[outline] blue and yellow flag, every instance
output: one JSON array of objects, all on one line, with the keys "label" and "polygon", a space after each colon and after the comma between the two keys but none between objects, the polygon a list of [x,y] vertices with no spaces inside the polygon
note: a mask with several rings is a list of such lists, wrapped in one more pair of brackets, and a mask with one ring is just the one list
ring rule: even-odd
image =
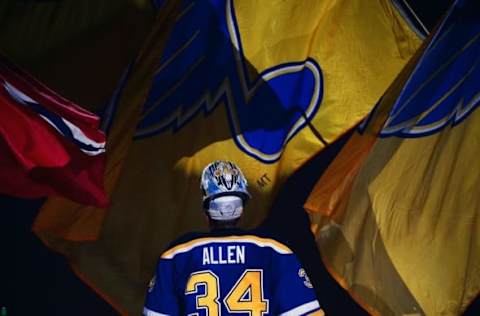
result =
[{"label": "blue and yellow flag", "polygon": [[460,315],[480,292],[480,225],[479,208],[480,166],[478,159],[480,152],[480,113],[477,109],[480,103],[480,5],[477,1],[457,0],[435,33],[400,75],[356,134],[352,137],[317,183],[305,206],[310,213],[317,242],[326,266],[341,285],[372,314],[383,315]]},{"label": "blue and yellow flag", "polygon": [[147,281],[151,276],[156,258],[169,241],[187,230],[204,228],[199,182],[201,170],[211,161],[221,159],[234,161],[247,177],[253,197],[246,212],[244,226],[254,226],[262,221],[278,189],[296,169],[363,119],[421,42],[389,2],[292,0],[279,2],[246,0],[212,0],[208,1],[164,1],[152,33],[132,68],[119,95],[119,101],[106,111],[106,124],[109,128],[108,148],[107,185],[113,203],[108,211],[84,207],[62,200],[49,200],[37,220],[35,229],[47,244],[73,258],[74,268],[124,313],[139,314]]}]

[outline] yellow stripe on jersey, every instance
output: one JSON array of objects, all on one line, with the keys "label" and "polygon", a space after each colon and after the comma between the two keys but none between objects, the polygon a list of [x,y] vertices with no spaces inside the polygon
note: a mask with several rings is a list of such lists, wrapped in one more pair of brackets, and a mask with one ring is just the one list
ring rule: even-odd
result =
[{"label": "yellow stripe on jersey", "polygon": [[319,310],[318,310],[314,312],[307,315],[308,316],[324,316],[325,314],[323,310],[321,309]]},{"label": "yellow stripe on jersey", "polygon": [[161,259],[172,259],[175,255],[189,251],[197,247],[205,245],[211,243],[228,243],[233,242],[254,244],[260,247],[267,247],[271,248],[277,252],[281,254],[291,254],[292,252],[290,248],[279,242],[269,238],[264,238],[252,235],[235,235],[231,236],[211,237],[200,238],[178,245],[168,250],[162,254]]}]

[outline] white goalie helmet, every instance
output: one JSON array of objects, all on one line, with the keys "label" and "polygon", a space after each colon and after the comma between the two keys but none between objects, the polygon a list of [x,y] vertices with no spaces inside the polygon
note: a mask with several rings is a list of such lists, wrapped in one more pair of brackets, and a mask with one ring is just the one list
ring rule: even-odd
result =
[{"label": "white goalie helmet", "polygon": [[243,203],[249,199],[250,195],[247,189],[247,181],[239,168],[234,163],[227,161],[214,161],[206,166],[202,173],[200,186],[203,194],[203,208],[209,213],[213,219],[230,219],[239,217],[242,213]]}]

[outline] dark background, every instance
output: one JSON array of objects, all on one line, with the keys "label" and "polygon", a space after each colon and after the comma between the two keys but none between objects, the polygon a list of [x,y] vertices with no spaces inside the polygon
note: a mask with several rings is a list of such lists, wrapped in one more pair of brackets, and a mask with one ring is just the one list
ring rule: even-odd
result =
[{"label": "dark background", "polygon": [[[67,260],[62,256],[46,248],[31,231],[32,224],[43,200],[25,200],[0,195],[0,307],[7,307],[8,315],[67,315],[71,316],[90,315],[119,315],[113,309],[87,286],[70,270]],[[303,203],[314,184],[325,168],[341,147],[348,135],[309,162],[290,178],[272,209],[271,213],[263,225],[265,229],[272,230],[288,238],[301,260],[315,285],[320,301],[328,315],[367,315],[330,276],[321,263],[313,238],[308,229],[308,219],[302,207]],[[451,0],[434,1],[434,6],[426,0],[408,2],[429,30],[445,11]],[[465,313],[466,316],[480,315],[480,299],[477,298]],[[404,4],[406,1],[397,1]]]}]

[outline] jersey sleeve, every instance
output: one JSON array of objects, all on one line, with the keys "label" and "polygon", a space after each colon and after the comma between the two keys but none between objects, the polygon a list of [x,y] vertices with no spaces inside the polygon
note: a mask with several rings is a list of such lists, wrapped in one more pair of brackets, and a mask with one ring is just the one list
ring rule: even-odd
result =
[{"label": "jersey sleeve", "polygon": [[147,293],[146,300],[143,312],[143,316],[167,316],[165,315],[173,316],[180,315],[179,302],[175,289],[174,282],[175,273],[173,260],[167,259],[160,259],[157,265],[156,274],[150,282]]},{"label": "jersey sleeve", "polygon": [[324,315],[323,311],[320,306],[315,294],[313,287],[305,271],[300,264],[297,258],[293,253],[286,255],[279,255],[274,261],[272,267],[274,271],[273,275],[277,276],[274,282],[275,284],[273,295],[273,303],[274,315],[286,316],[313,315]]}]

